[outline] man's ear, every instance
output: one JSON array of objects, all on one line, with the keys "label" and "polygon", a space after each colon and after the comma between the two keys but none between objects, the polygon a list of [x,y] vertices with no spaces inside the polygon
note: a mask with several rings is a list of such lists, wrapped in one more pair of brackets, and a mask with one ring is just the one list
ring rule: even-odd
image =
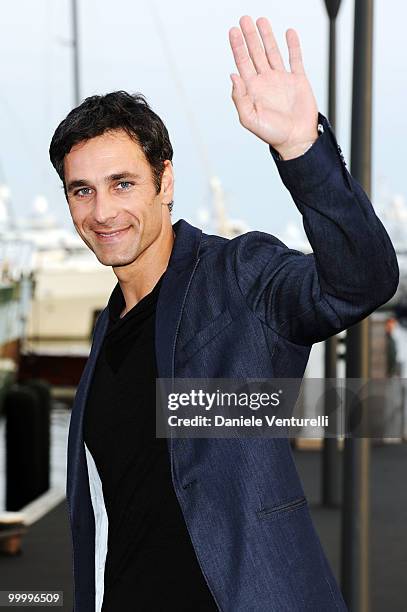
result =
[{"label": "man's ear", "polygon": [[174,175],[172,162],[170,160],[166,160],[162,163],[164,164],[164,168],[161,180],[161,189],[160,193],[162,197],[163,204],[169,204],[173,200],[174,188]]}]

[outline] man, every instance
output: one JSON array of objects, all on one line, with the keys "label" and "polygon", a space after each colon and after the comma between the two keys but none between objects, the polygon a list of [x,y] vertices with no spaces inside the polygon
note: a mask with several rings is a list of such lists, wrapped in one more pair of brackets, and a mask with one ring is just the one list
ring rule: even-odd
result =
[{"label": "man", "polygon": [[234,100],[241,124],[267,143],[281,177],[301,214],[314,253],[306,255],[288,248],[274,236],[254,230],[231,240],[206,234],[181,219],[172,226],[170,213],[174,187],[171,146],[165,126],[141,99],[121,92],[89,98],[67,116],[56,130],[50,148],[51,159],[62,180],[75,228],[102,264],[112,266],[118,281],[96,324],[91,352],[76,394],[69,431],[67,492],[73,540],[75,611],[172,611],[278,612],[347,610],[313,526],[287,439],[155,439],[154,378],[255,378],[302,377],[312,345],[361,320],[394,295],[398,282],[398,265],[392,244],[365,193],[349,173],[328,122],[319,112],[303,67],[299,40],[295,30],[287,30],[290,71],[286,70],[268,20],[245,17],[230,32],[230,42],[239,74],[232,74]]}]

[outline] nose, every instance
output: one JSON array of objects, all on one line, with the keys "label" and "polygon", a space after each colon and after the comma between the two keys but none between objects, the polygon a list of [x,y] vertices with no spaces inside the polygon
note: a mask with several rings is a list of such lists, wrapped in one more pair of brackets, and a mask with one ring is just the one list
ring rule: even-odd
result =
[{"label": "nose", "polygon": [[108,225],[117,216],[118,212],[113,201],[105,194],[98,193],[95,198],[94,203],[93,216],[96,223],[102,225]]}]

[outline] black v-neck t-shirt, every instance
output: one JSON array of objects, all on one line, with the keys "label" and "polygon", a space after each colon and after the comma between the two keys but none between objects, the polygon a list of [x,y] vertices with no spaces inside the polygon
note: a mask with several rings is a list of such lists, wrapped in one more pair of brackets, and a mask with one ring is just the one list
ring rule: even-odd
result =
[{"label": "black v-neck t-shirt", "polygon": [[103,612],[214,612],[218,610],[198,563],[172,482],[167,439],[155,437],[155,380],[158,374],[155,353],[155,310],[163,275],[152,291],[141,299],[124,317],[119,318],[125,304],[119,282],[115,287],[108,302],[109,324],[97,361],[91,383],[84,416],[84,440],[94,459],[100,476],[108,519],[108,546],[105,566]]}]

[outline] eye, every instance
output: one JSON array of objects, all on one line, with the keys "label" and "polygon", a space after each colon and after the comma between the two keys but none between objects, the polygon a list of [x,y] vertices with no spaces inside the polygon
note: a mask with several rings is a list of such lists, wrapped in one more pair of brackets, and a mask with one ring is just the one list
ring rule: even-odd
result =
[{"label": "eye", "polygon": [[116,187],[116,189],[121,190],[128,190],[134,184],[128,181],[121,181]]},{"label": "eye", "polygon": [[89,196],[92,190],[92,189],[88,187],[84,187],[74,191],[74,195],[76,196],[83,197]]}]

